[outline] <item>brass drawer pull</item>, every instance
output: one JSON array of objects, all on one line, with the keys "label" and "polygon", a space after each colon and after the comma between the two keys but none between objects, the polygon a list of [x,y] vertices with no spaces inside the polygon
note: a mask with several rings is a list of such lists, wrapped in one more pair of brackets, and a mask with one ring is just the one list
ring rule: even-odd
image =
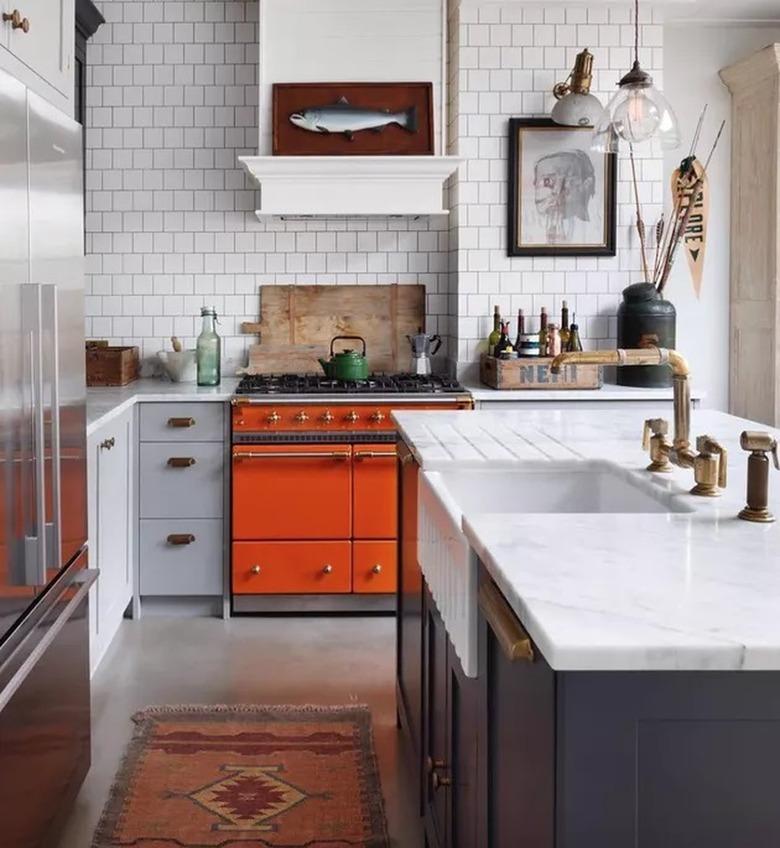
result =
[{"label": "brass drawer pull", "polygon": [[197,460],[193,457],[170,457],[167,461],[167,466],[174,468],[186,468],[194,466]]},{"label": "brass drawer pull", "polygon": [[372,573],[376,574],[377,575],[381,574],[383,570],[382,565],[377,563],[372,568]]},{"label": "brass drawer pull", "polygon": [[349,459],[349,453],[332,451],[320,451],[298,452],[284,451],[264,453],[249,451],[236,451],[233,455],[234,459],[276,459],[280,458],[291,459],[330,458],[344,460]]},{"label": "brass drawer pull", "polygon": [[332,573],[333,571],[333,567],[331,564],[327,564],[322,569],[323,573],[327,575]]},{"label": "brass drawer pull", "polygon": [[168,426],[172,428],[190,428],[195,426],[196,422],[194,418],[190,417],[173,417],[168,419]]},{"label": "brass drawer pull", "polygon": [[522,627],[506,601],[496,586],[491,583],[483,583],[479,588],[479,607],[493,632],[507,659],[511,662],[520,661],[533,662],[535,658],[534,651],[530,638]]},{"label": "brass drawer pull", "polygon": [[260,565],[258,564],[256,564],[250,567],[250,574],[257,575],[261,574],[262,570]]},{"label": "brass drawer pull", "polygon": [[441,776],[438,771],[434,771],[431,777],[432,786],[435,791],[451,786],[453,781],[450,777]]},{"label": "brass drawer pull", "polygon": [[396,458],[396,454],[395,451],[390,452],[368,451],[356,451],[354,454],[356,460],[379,458]]},{"label": "brass drawer pull", "polygon": [[111,450],[115,445],[115,437],[111,437],[106,439],[100,443],[100,448],[106,450]]},{"label": "brass drawer pull", "polygon": [[24,34],[28,33],[30,29],[30,23],[27,17],[22,18],[21,14],[18,9],[14,9],[12,13],[4,12],[2,16],[3,21],[6,22],[10,21],[13,30],[17,30],[21,29]]},{"label": "brass drawer pull", "polygon": [[191,544],[195,541],[195,537],[193,534],[186,533],[182,534],[170,534],[167,538],[167,544],[174,546],[182,546]]}]

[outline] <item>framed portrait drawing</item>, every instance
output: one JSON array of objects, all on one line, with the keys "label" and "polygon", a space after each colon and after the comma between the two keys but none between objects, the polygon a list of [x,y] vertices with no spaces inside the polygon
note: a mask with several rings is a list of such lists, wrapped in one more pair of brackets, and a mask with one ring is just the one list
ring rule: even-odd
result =
[{"label": "framed portrait drawing", "polygon": [[508,252],[510,256],[614,256],[616,251],[616,154],[590,151],[592,128],[563,127],[547,119],[518,119],[510,119],[508,209]]}]

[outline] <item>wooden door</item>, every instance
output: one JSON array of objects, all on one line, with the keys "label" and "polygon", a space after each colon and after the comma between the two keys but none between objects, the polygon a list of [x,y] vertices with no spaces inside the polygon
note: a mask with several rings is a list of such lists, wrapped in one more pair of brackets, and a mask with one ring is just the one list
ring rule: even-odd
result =
[{"label": "wooden door", "polygon": [[[486,812],[479,844],[492,848],[554,848],[555,772],[555,674],[536,650],[534,660],[509,659],[497,634],[507,635],[506,621],[517,639],[525,637],[522,627],[504,600],[501,608],[484,606],[481,597],[479,620],[480,678],[480,736],[483,741],[479,774],[479,802]],[[481,568],[480,584],[492,582]]]},{"label": "wooden door", "polygon": [[[398,583],[396,598],[397,608],[396,628],[397,696],[399,717],[412,753],[415,774],[419,774],[422,767],[422,713],[423,609],[423,578],[417,559],[417,484],[419,468],[408,448],[403,443],[399,447],[399,502],[400,524]],[[422,785],[420,785],[420,796],[422,805]]]},{"label": "wooden door", "polygon": [[425,591],[425,630],[423,703],[424,773],[423,794],[425,829],[430,844],[439,848],[449,848],[449,830],[450,790],[452,779],[448,732],[448,677],[447,634],[440,616],[430,595]]},{"label": "wooden door", "polygon": [[282,445],[241,446],[233,448],[233,540],[262,540],[349,539],[352,534],[352,479],[351,446],[347,444],[329,445]]},{"label": "wooden door", "polygon": [[354,464],[353,504],[354,514],[354,527],[353,534],[355,539],[396,539],[398,527],[398,477],[395,445],[387,444],[356,445],[353,450]]}]

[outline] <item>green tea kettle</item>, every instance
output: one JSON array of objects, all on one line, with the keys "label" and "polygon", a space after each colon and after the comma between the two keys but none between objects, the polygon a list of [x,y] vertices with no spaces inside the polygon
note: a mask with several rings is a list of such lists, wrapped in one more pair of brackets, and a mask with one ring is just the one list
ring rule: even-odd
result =
[{"label": "green tea kettle", "polygon": [[[330,342],[330,358],[328,362],[320,357],[319,361],[327,377],[335,380],[354,381],[367,379],[369,372],[366,356],[366,341],[360,336],[336,336]],[[351,349],[346,349],[334,355],[334,343],[340,340],[356,340],[362,342],[362,355]]]}]

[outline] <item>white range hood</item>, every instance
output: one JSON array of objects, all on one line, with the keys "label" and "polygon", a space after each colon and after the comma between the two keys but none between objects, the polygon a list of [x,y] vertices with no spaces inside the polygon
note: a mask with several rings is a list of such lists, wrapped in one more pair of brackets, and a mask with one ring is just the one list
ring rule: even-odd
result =
[{"label": "white range hood", "polygon": [[257,217],[350,216],[424,216],[449,214],[443,200],[445,183],[463,160],[452,156],[241,156],[239,161],[260,188],[260,207],[256,211]]}]

